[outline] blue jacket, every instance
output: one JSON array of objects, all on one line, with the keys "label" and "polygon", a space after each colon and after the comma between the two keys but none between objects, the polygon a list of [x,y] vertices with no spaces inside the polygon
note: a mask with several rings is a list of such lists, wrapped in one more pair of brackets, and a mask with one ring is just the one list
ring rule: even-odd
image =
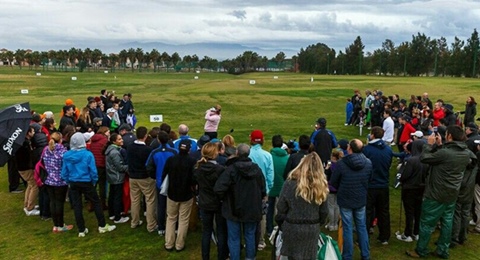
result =
[{"label": "blue jacket", "polygon": [[166,162],[168,158],[177,154],[176,150],[168,147],[168,144],[166,147],[161,145],[160,147],[152,151],[148,159],[147,160],[146,165],[147,173],[151,176],[156,176],[156,185],[159,190],[161,186],[163,179],[163,173]]},{"label": "blue jacket", "polygon": [[337,163],[337,167],[333,172],[329,183],[337,189],[337,203],[341,208],[356,209],[366,206],[367,199],[368,183],[372,173],[372,162],[361,153],[353,153],[344,157]]},{"label": "blue jacket", "polygon": [[262,149],[262,147],[260,144],[256,144],[251,147],[249,157],[253,162],[259,166],[262,171],[263,174],[266,182],[266,193],[268,194],[270,190],[273,186],[274,176],[274,168],[273,159],[272,155],[268,152]]},{"label": "blue jacket", "polygon": [[389,184],[389,172],[392,161],[392,157],[394,156],[393,152],[390,146],[386,145],[384,141],[380,139],[374,139],[368,143],[368,145],[363,148],[363,154],[372,161],[373,168],[373,172],[372,177],[369,184],[369,188],[388,188]]},{"label": "blue jacket", "polygon": [[189,139],[191,141],[191,145],[190,152],[194,152],[198,150],[197,141],[196,139],[189,137],[191,136],[186,135],[185,136],[181,136],[177,139],[174,142],[173,140],[174,147],[177,151],[179,149],[180,141],[182,140]]},{"label": "blue jacket", "polygon": [[63,161],[61,173],[61,177],[67,184],[73,182],[88,182],[94,185],[98,182],[98,175],[94,157],[92,153],[84,148],[79,150],[70,150],[65,153],[63,157]]}]

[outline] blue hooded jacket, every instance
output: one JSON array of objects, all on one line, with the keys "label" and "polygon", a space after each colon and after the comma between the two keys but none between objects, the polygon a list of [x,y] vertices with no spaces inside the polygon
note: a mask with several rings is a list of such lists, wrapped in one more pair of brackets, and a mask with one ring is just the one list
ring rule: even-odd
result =
[{"label": "blue hooded jacket", "polygon": [[75,133],[71,138],[70,143],[70,148],[72,149],[66,152],[63,157],[63,161],[61,173],[61,177],[67,184],[73,182],[84,182],[91,183],[94,185],[98,182],[98,175],[94,157],[92,153],[86,149],[85,139],[81,133]]}]

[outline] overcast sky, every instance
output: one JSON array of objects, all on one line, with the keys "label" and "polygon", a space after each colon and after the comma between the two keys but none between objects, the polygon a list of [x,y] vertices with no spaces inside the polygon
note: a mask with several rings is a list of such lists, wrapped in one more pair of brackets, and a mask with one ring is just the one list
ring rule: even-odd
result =
[{"label": "overcast sky", "polygon": [[[229,43],[265,49],[285,50],[288,57],[295,54],[303,47],[320,42],[324,43],[337,51],[345,49],[358,35],[362,38],[366,51],[371,51],[380,47],[384,39],[391,39],[397,45],[404,41],[411,41],[413,35],[419,32],[433,38],[446,37],[450,46],[455,36],[465,41],[469,38],[475,27],[480,25],[480,1],[458,0],[416,0],[348,0],[344,1],[326,0],[238,0],[76,0],[0,0],[0,48],[6,48],[13,51],[20,48],[38,50],[81,48],[98,48],[105,52],[118,52],[120,44],[132,42],[160,42],[174,45],[193,43]],[[208,55],[215,58],[215,52]]]}]

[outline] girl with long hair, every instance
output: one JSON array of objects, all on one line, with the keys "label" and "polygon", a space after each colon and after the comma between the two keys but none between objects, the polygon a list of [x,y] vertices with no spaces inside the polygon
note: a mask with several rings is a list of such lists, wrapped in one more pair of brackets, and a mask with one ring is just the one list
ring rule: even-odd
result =
[{"label": "girl with long hair", "polygon": [[476,106],[477,104],[474,97],[473,96],[469,96],[467,99],[464,114],[464,120],[463,122],[466,127],[469,123],[473,123],[475,122],[476,110]]},{"label": "girl with long hair", "polygon": [[289,175],[282,189],[277,206],[278,211],[276,220],[281,223],[283,242],[281,250],[281,254],[290,258],[288,259],[317,259],[318,239],[320,232],[320,227],[325,223],[328,213],[326,200],[329,192],[328,185],[322,161],[316,153],[310,153],[304,157],[300,163]]},{"label": "girl with long hair", "polygon": [[87,132],[93,128],[93,118],[90,117],[90,110],[88,107],[84,107],[81,112],[79,117],[77,121],[77,127],[80,127],[79,132],[83,133]]},{"label": "girl with long hair", "polygon": [[218,178],[221,175],[225,168],[217,163],[216,159],[218,155],[218,145],[215,143],[206,143],[202,148],[201,152],[202,158],[197,162],[194,173],[194,179],[198,185],[198,206],[200,209],[200,214],[203,228],[202,239],[202,259],[210,259],[210,247],[211,235],[214,231],[214,220],[216,225],[217,244],[218,260],[224,260],[228,257],[227,234],[227,226],[226,221],[221,212],[221,202],[218,196],[214,193],[213,189]]},{"label": "girl with long hair", "polygon": [[72,229],[74,225],[68,225],[64,224],[64,205],[68,188],[67,183],[60,177],[63,159],[63,155],[67,152],[66,148],[62,145],[62,136],[58,131],[51,134],[49,143],[43,153],[43,159],[48,175],[44,183],[50,199],[50,210],[54,226],[52,231],[55,233],[64,232]]}]

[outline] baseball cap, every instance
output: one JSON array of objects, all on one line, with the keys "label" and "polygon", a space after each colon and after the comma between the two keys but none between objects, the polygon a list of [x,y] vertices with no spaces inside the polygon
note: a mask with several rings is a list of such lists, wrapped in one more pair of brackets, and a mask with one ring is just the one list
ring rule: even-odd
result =
[{"label": "baseball cap", "polygon": [[411,136],[415,136],[419,138],[422,138],[423,136],[423,132],[421,131],[417,131],[413,133],[412,132]]},{"label": "baseball cap", "polygon": [[264,137],[262,131],[260,130],[253,130],[250,135],[250,140],[252,143],[255,142],[262,142],[264,141]]}]

